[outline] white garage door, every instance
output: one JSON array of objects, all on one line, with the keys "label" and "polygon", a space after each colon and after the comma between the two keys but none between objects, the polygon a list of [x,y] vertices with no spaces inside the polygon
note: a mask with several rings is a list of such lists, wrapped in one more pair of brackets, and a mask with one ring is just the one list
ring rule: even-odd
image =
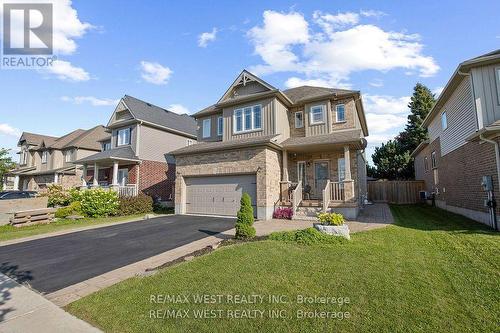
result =
[{"label": "white garage door", "polygon": [[220,176],[198,177],[186,178],[186,212],[193,214],[223,215],[228,216],[235,216],[240,207],[240,200],[243,192],[247,192],[251,197],[255,216],[256,212],[256,175],[239,175],[237,176]]}]

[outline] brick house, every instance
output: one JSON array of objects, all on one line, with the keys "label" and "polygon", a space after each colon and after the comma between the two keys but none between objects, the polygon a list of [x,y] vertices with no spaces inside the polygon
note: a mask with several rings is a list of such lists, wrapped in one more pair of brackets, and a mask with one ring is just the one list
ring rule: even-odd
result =
[{"label": "brick house", "polygon": [[[47,184],[60,184],[65,188],[69,188],[81,184],[82,169],[80,165],[75,165],[73,162],[78,159],[88,156],[100,151],[101,147],[100,140],[107,136],[104,126],[97,126],[88,130],[78,129],[60,137],[55,137],[26,132],[23,132],[18,142],[19,152],[19,161],[17,167],[9,172],[4,179],[4,189],[27,190],[31,190],[43,192],[47,189]],[[9,178],[13,179],[12,183],[7,182]]]},{"label": "brick house", "polygon": [[368,132],[361,97],[359,91],[304,86],[281,91],[245,70],[237,77],[218,102],[196,113],[198,144],[178,149],[170,152],[176,159],[176,183],[175,208],[177,214],[201,214],[234,216],[239,208],[239,201],[243,192],[250,193],[257,219],[270,219],[277,206],[290,206],[297,212],[308,207],[314,211],[331,210],[342,212],[349,218],[356,218],[366,192],[366,162],[364,154]]},{"label": "brick house", "polygon": [[[487,54],[462,62],[451,77],[432,110],[422,124],[429,132],[429,140],[418,146],[414,152],[416,179],[425,181],[427,192],[435,194],[437,206],[468,217],[491,226],[495,226],[495,220],[489,208],[484,205],[488,195],[481,186],[482,176],[492,176],[496,193],[498,196],[500,168],[499,144],[500,140],[500,49]],[[496,213],[497,217],[500,211],[497,206]]]},{"label": "brick house", "polygon": [[100,141],[102,149],[97,153],[75,161],[83,166],[82,186],[96,186],[111,187],[118,191],[120,195],[136,195],[141,192],[163,201],[172,201],[173,189],[175,182],[175,161],[165,156],[165,152],[187,146],[196,142],[196,121],[188,115],[180,115],[133,97],[126,95],[119,102],[106,127],[108,135]]}]

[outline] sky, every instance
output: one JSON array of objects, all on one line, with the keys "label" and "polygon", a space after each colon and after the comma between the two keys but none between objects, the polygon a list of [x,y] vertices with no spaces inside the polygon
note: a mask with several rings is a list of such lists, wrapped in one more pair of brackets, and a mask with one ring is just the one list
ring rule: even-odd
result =
[{"label": "sky", "polygon": [[0,70],[0,147],[11,149],[14,156],[19,135],[24,131],[60,136],[78,128],[87,129],[99,124],[106,124],[120,98],[127,94],[179,113],[193,113],[216,102],[243,69],[249,70],[274,86],[282,90],[304,84],[361,90],[369,129],[367,155],[372,155],[375,146],[395,136],[404,128],[408,113],[407,105],[415,84],[420,81],[438,95],[460,62],[500,48],[500,1],[259,1],[168,1],[54,0],[54,49],[58,56],[52,68],[44,70]]}]

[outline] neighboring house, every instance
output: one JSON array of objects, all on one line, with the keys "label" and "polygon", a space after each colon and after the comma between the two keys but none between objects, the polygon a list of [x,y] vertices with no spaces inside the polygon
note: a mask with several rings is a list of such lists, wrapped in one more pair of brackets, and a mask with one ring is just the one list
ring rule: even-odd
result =
[{"label": "neighboring house", "polygon": [[243,71],[216,104],[209,106],[194,115],[198,125],[198,143],[170,152],[175,157],[177,170],[175,204],[177,214],[201,214],[234,216],[239,208],[239,202],[242,192],[249,193],[253,201],[254,211],[259,219],[270,219],[275,208],[280,205],[291,206],[296,210],[301,206],[324,207],[326,211],[333,208],[351,218],[356,217],[366,192],[366,164],[364,153],[368,132],[360,92],[356,91],[305,86],[280,91],[249,72]]},{"label": "neighboring house", "polygon": [[[495,224],[489,208],[484,204],[488,194],[481,186],[483,176],[492,176],[495,191],[498,197],[500,166],[498,146],[500,141],[500,49],[493,52],[462,62],[451,77],[432,110],[421,125],[428,129],[429,140],[419,145],[412,154],[415,158],[416,179],[424,180],[428,193],[434,193],[437,206],[463,215],[491,226]],[[496,214],[500,212],[497,207]]]},{"label": "neighboring house", "polygon": [[18,142],[19,152],[19,162],[17,167],[9,172],[4,179],[4,188],[9,188],[7,177],[15,177],[11,187],[16,190],[26,190],[45,191],[49,184],[59,184],[66,188],[81,185],[82,168],[72,163],[76,160],[93,154],[100,150],[101,147],[99,141],[107,135],[103,126],[97,126],[88,130],[78,129],[67,134],[61,137],[55,137],[25,132],[21,136]]},{"label": "neighboring house", "polygon": [[141,192],[163,201],[171,201],[175,182],[175,161],[167,159],[165,152],[187,146],[196,142],[196,121],[188,115],[180,115],[130,96],[125,95],[119,102],[106,127],[109,135],[100,141],[102,148],[100,152],[78,160],[74,162],[83,165],[84,174],[82,186],[96,186],[113,187],[122,195],[136,195]]}]

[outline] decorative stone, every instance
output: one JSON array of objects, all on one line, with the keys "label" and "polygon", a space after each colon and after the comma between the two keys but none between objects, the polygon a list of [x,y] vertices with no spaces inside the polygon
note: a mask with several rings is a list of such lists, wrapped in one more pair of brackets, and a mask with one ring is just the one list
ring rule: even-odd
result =
[{"label": "decorative stone", "polygon": [[156,217],[155,214],[146,214],[144,217],[145,220],[150,219]]},{"label": "decorative stone", "polygon": [[84,219],[84,216],[78,215],[70,215],[65,218],[72,220],[77,220]]},{"label": "decorative stone", "polygon": [[185,262],[186,261],[190,261],[194,259],[194,256],[190,255],[191,256],[187,256],[183,258]]},{"label": "decorative stone", "polygon": [[349,228],[347,224],[345,224],[338,226],[327,225],[323,225],[319,223],[315,223],[314,226],[318,231],[331,235],[337,236],[341,236],[347,239],[350,239],[350,235]]}]

